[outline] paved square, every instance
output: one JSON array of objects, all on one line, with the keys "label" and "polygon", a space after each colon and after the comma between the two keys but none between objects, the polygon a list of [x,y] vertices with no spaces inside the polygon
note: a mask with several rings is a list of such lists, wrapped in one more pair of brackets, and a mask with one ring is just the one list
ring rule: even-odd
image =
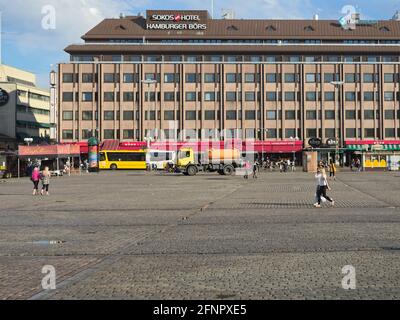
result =
[{"label": "paved square", "polygon": [[[31,182],[27,179],[0,181],[0,299],[312,299],[400,299],[400,173],[340,173],[331,193],[336,202],[336,207],[316,209],[312,207],[316,186],[313,175],[300,172],[283,174],[265,172],[256,180],[207,174],[190,177],[175,175],[121,171],[79,176],[52,178],[50,197],[31,196]],[[43,265],[54,265],[57,277],[57,290],[42,291],[41,282],[44,276],[41,272]],[[341,271],[344,265],[353,265],[356,271],[356,290],[344,290],[341,285],[344,275]],[[59,244],[46,244],[41,241],[63,241]]]}]

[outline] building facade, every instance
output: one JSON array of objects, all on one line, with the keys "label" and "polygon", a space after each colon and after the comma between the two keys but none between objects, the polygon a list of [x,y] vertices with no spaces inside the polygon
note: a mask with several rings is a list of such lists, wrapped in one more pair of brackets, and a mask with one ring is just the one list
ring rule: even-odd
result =
[{"label": "building facade", "polygon": [[0,65],[0,87],[1,91],[0,98],[0,149],[15,149],[18,143],[24,142],[24,138],[32,138],[36,143],[49,138],[50,132],[50,96],[48,91],[37,87],[35,74],[5,65]]},{"label": "building facade", "polygon": [[307,147],[310,138],[337,140],[339,147],[345,147],[347,140],[400,140],[400,21],[356,21],[351,31],[334,20],[255,20],[211,19],[207,11],[148,11],[146,16],[122,16],[118,19],[106,19],[83,36],[84,43],[70,45],[65,50],[70,56],[70,62],[59,64],[58,75],[58,140],[68,142],[84,140],[95,134],[100,139],[118,139],[124,141],[143,141],[149,137],[155,140],[221,140],[234,139],[264,141],[299,140]]}]

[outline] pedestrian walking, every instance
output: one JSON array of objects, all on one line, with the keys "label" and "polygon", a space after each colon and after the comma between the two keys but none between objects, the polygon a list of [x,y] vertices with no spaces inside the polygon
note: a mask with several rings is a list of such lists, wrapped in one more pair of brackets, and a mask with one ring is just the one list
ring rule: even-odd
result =
[{"label": "pedestrian walking", "polygon": [[333,160],[331,158],[329,166],[330,176],[331,179],[336,180],[336,170],[337,172],[336,166]]},{"label": "pedestrian walking", "polygon": [[31,180],[33,183],[34,187],[33,191],[33,195],[37,195],[38,193],[38,188],[41,177],[40,176],[40,172],[38,167],[35,167],[32,172],[31,176]]},{"label": "pedestrian walking", "polygon": [[45,168],[42,172],[41,176],[42,182],[42,187],[41,194],[43,197],[44,193],[45,191],[46,193],[46,195],[49,196],[49,186],[50,182],[51,174],[49,170],[49,167],[45,167]]},{"label": "pedestrian walking", "polygon": [[247,180],[249,177],[249,172],[251,168],[250,163],[247,161],[245,161],[244,166],[245,171],[244,178],[245,179]]},{"label": "pedestrian walking", "polygon": [[253,179],[257,179],[258,177],[257,172],[258,174],[258,168],[259,166],[258,161],[255,161],[253,165]]},{"label": "pedestrian walking", "polygon": [[334,206],[335,203],[334,200],[327,195],[327,190],[331,190],[330,186],[329,186],[326,173],[325,168],[319,168],[315,177],[317,180],[317,202],[313,205],[317,208],[321,207],[322,196],[323,197],[331,203],[331,206]]}]

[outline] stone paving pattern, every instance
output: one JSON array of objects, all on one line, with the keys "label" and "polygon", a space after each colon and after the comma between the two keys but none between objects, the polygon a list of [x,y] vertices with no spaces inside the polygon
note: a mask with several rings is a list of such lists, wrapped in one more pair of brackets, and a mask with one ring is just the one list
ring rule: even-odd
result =
[{"label": "stone paving pattern", "polygon": [[[284,174],[265,172],[256,180],[207,174],[190,177],[176,175],[123,171],[77,176],[52,178],[50,197],[31,196],[31,183],[28,179],[10,180],[0,183],[0,299],[400,299],[400,173],[364,173],[340,172],[337,181],[332,182],[332,195],[336,202],[335,209],[325,205],[320,210],[312,207],[316,187],[313,175],[300,172]],[[41,290],[42,270],[43,265],[55,265],[57,276],[57,290],[45,291]],[[350,264],[356,268],[357,289],[348,291],[341,288],[341,268]],[[54,245],[44,245],[36,242],[42,240],[59,240],[65,243]]]}]

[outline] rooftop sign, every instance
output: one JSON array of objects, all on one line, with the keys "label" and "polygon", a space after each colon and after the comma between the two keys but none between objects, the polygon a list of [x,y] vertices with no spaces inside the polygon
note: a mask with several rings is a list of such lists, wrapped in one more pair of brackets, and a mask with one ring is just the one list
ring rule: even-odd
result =
[{"label": "rooftop sign", "polygon": [[207,30],[208,11],[182,11],[176,12],[168,10],[152,11],[150,9],[147,13],[147,18],[146,29],[149,30]]}]

